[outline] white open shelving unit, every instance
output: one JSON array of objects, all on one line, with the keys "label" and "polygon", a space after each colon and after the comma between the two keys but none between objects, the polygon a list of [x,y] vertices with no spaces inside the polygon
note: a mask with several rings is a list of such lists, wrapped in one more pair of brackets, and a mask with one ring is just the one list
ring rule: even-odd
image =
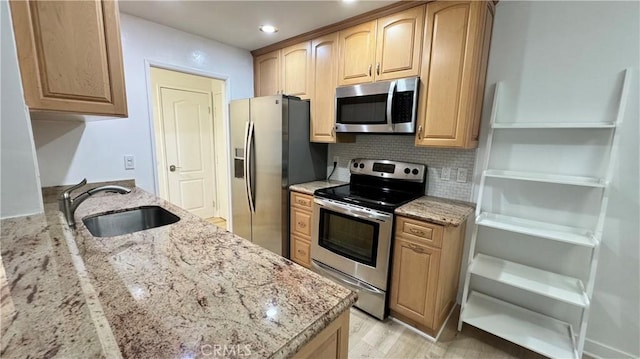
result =
[{"label": "white open shelving unit", "polygon": [[[632,74],[630,69],[625,69],[615,122],[573,122],[553,123],[535,122],[525,123],[521,122],[509,123],[496,121],[503,84],[497,83],[495,91],[491,116],[491,124],[483,166],[476,213],[476,223],[471,240],[458,331],[466,323],[486,331],[546,356],[554,358],[581,358],[582,356],[603,228],[609,196],[609,185],[617,152],[618,134],[616,130],[624,116]],[[558,174],[506,170],[489,168],[495,130],[533,130],[541,131],[561,129],[566,132],[575,129],[599,129],[610,130],[609,155],[605,178],[574,176]],[[495,178],[510,181],[528,181],[568,186],[601,191],[598,219],[593,228],[580,228],[528,219],[503,213],[493,213],[483,208],[486,180]],[[580,246],[590,251],[590,262],[584,269],[586,281],[554,272],[546,268],[538,268],[477,252],[478,231],[484,226],[509,233],[525,234],[535,239],[556,241],[569,246]],[[579,320],[580,326],[575,333],[571,324],[558,319],[474,290],[472,283],[474,275],[502,284],[504,288],[528,292],[579,308],[581,314]],[[530,254],[544,256],[544,252]]]}]

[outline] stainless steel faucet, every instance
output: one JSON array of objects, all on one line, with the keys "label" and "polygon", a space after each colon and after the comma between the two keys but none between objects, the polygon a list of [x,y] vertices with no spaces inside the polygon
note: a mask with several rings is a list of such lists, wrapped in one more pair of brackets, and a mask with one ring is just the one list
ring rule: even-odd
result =
[{"label": "stainless steel faucet", "polygon": [[87,182],[86,178],[79,183],[65,190],[59,197],[59,210],[63,213],[68,224],[72,228],[76,227],[74,216],[76,210],[81,203],[94,194],[101,192],[111,192],[123,194],[127,194],[131,192],[131,189],[116,185],[108,185],[94,188],[82,193],[73,199],[71,197],[71,192],[85,185]]}]

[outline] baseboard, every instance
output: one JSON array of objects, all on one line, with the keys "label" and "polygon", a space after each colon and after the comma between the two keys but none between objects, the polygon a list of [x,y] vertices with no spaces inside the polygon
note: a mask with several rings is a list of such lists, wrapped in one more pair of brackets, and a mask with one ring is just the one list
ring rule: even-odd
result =
[{"label": "baseboard", "polygon": [[596,359],[608,359],[612,358],[621,359],[633,359],[638,357],[628,353],[619,350],[601,343],[588,339],[585,339],[584,354],[585,354]]},{"label": "baseboard", "polygon": [[419,329],[399,319],[392,316],[388,317],[392,320],[404,326],[414,332],[420,335],[433,342],[437,342],[440,336],[444,330],[453,313],[456,308],[459,308],[458,305],[453,305],[447,317],[444,321],[440,329],[434,338],[431,334],[426,333]]}]

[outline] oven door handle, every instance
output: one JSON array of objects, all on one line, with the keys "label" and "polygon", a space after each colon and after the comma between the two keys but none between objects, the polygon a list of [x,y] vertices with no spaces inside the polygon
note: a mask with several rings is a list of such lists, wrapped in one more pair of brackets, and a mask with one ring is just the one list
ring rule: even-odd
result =
[{"label": "oven door handle", "polygon": [[366,283],[359,281],[355,282],[350,280],[344,275],[327,266],[312,259],[311,263],[314,268],[322,272],[327,274],[331,277],[348,286],[353,289],[359,290],[363,290],[371,292],[378,294],[384,294],[384,292]]},{"label": "oven door handle", "polygon": [[320,206],[341,213],[349,215],[354,217],[363,219],[368,220],[375,220],[381,222],[386,222],[391,221],[392,218],[391,215],[383,214],[379,212],[375,213],[367,212],[359,210],[350,206],[346,206],[335,203],[330,202],[315,198],[314,202]]}]

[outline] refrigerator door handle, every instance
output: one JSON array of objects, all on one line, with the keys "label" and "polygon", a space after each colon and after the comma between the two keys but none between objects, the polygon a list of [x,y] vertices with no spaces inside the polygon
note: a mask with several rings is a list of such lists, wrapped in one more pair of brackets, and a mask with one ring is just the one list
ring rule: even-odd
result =
[{"label": "refrigerator door handle", "polygon": [[250,212],[255,213],[255,206],[253,196],[252,187],[252,175],[251,171],[252,165],[252,146],[254,134],[254,125],[253,121],[249,121],[247,125],[247,132],[245,149],[245,182],[247,189],[247,195],[249,207]]},{"label": "refrigerator door handle", "polygon": [[245,193],[249,210],[251,210],[251,205],[249,197],[250,197],[250,190],[248,176],[249,176],[248,165],[248,157],[249,157],[247,149],[248,149],[249,133],[249,129],[250,121],[245,122],[244,137],[244,147],[243,145],[244,153],[243,163],[244,167],[243,169],[244,171],[244,179]]}]

